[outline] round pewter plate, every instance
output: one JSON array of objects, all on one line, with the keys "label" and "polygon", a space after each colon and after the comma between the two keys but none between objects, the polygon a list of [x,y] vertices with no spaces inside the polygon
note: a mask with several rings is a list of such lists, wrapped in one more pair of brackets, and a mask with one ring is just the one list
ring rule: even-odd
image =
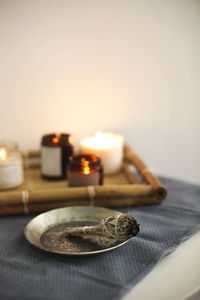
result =
[{"label": "round pewter plate", "polygon": [[96,236],[72,237],[66,237],[65,233],[64,233],[67,227],[89,226],[95,225],[100,222],[104,218],[111,216],[122,214],[121,212],[105,208],[92,206],[76,206],[72,207],[68,207],[56,209],[43,213],[32,219],[25,227],[24,232],[26,239],[33,245],[43,250],[55,253],[75,256],[96,254],[112,250],[125,244],[129,239],[124,240],[110,239],[103,237]]}]

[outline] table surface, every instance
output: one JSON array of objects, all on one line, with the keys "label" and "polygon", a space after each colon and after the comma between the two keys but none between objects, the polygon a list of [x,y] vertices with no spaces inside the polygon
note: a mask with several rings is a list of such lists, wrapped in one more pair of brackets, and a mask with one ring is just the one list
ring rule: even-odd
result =
[{"label": "table surface", "polygon": [[200,231],[197,233],[188,240],[184,242],[174,251],[161,260],[155,268],[126,295],[122,300],[162,300],[199,300],[200,298]]},{"label": "table surface", "polygon": [[[148,207],[142,207],[137,209],[133,209],[135,214],[143,221],[144,234],[143,239],[138,240],[137,246],[133,252],[131,244],[129,250],[122,252],[127,255],[125,260],[120,260],[120,253],[122,249],[116,252],[115,258],[107,269],[109,253],[106,257],[101,257],[100,259],[94,258],[91,264],[84,263],[80,261],[80,269],[78,264],[66,257],[61,259],[54,259],[49,255],[47,261],[44,251],[39,254],[38,250],[25,243],[25,239],[22,235],[22,230],[29,218],[29,216],[23,218],[17,217],[11,222],[6,218],[2,218],[2,225],[5,230],[1,230],[2,238],[2,250],[10,249],[5,256],[5,263],[1,273],[2,285],[1,293],[12,297],[14,298],[17,293],[25,299],[30,290],[24,289],[24,283],[28,284],[34,294],[30,297],[39,299],[45,295],[54,300],[59,286],[62,300],[73,290],[70,299],[74,299],[74,295],[78,296],[77,299],[84,298],[84,290],[86,300],[88,296],[87,289],[94,292],[90,294],[90,300],[95,295],[98,299],[102,299],[101,291],[106,291],[107,295],[116,295],[116,288],[114,294],[106,290],[105,281],[104,279],[103,284],[97,285],[95,280],[91,282],[87,279],[93,276],[93,270],[96,275],[98,280],[102,278],[97,276],[102,269],[104,277],[113,275],[113,269],[124,272],[128,271],[128,277],[123,277],[117,276],[112,277],[114,283],[115,278],[124,284],[137,279],[137,265],[138,253],[142,266],[147,262],[155,262],[158,260],[152,260],[156,255],[164,253],[160,251],[174,248],[185,237],[191,236],[191,232],[196,232],[199,222],[199,199],[200,191],[199,186],[188,184],[184,182],[163,178],[170,192],[167,203],[163,203],[163,206],[155,206],[152,210]],[[181,244],[174,251],[159,262],[146,277],[137,284],[129,293],[124,296],[123,300],[185,300],[200,300],[200,231]],[[146,232],[148,240],[155,242],[154,236],[159,236],[154,247],[146,247],[145,232]],[[71,284],[73,285],[75,278],[77,286],[81,289],[71,289]],[[67,278],[70,283],[70,289],[65,285]],[[139,254],[143,246],[145,250],[143,256]],[[66,263],[69,263],[69,269],[66,273]],[[121,295],[127,289],[120,289]],[[49,290],[49,282],[53,288]],[[162,217],[163,215],[165,220],[161,223]],[[82,289],[83,284],[85,284],[86,289]],[[38,285],[42,289],[35,289]],[[13,233],[7,236],[7,232]],[[51,275],[56,273],[56,277]],[[15,278],[15,280],[6,280]],[[164,231],[160,230],[164,227]],[[101,262],[98,266],[97,262]],[[81,276],[85,274],[89,276]],[[82,279],[86,277],[86,281]],[[55,278],[58,279],[55,283]],[[131,287],[131,285],[125,285]]]}]

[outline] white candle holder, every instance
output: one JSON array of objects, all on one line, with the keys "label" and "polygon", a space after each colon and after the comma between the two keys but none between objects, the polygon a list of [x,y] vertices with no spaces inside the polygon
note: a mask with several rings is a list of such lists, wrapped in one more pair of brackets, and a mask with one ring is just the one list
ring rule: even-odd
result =
[{"label": "white candle holder", "polygon": [[101,158],[101,159],[103,166],[104,172],[105,174],[109,174],[117,172],[121,169],[123,157],[123,150],[124,140],[122,135],[115,134],[108,132],[103,133],[101,132],[97,132],[95,136],[83,138],[81,141],[80,146],[81,153],[86,154],[93,154]]},{"label": "white candle holder", "polygon": [[18,147],[17,143],[9,141],[3,141],[1,142],[0,143],[0,189],[9,189],[17,187],[22,184],[24,180],[23,171],[23,167],[21,155]]}]

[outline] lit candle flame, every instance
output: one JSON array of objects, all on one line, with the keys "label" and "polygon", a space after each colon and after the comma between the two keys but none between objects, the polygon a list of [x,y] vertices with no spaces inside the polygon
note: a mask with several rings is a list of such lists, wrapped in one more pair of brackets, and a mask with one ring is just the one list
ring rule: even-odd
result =
[{"label": "lit candle flame", "polygon": [[81,161],[83,164],[83,173],[86,174],[90,174],[90,172],[89,161],[85,160],[85,158],[82,158]]},{"label": "lit candle flame", "polygon": [[104,137],[104,135],[102,131],[98,130],[96,133],[96,138],[99,139],[103,139]]},{"label": "lit candle flame", "polygon": [[102,131],[98,130],[95,135],[95,137],[94,142],[97,148],[101,148],[106,145],[107,141],[106,136]]},{"label": "lit candle flame", "polygon": [[74,145],[74,141],[72,136],[70,134],[69,139],[69,143],[72,145]]},{"label": "lit candle flame", "polygon": [[54,137],[52,141],[53,141],[53,143],[57,144],[59,142],[59,138],[58,137]]},{"label": "lit candle flame", "polygon": [[54,144],[57,144],[59,141],[61,134],[60,133],[56,133],[54,138],[52,140]]},{"label": "lit candle flame", "polygon": [[0,158],[1,160],[5,160],[5,159],[7,156],[6,150],[4,148],[0,148]]}]

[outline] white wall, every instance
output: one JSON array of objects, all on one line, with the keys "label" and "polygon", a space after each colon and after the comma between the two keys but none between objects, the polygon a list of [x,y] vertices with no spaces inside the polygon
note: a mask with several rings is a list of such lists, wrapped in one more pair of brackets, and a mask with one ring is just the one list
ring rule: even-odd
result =
[{"label": "white wall", "polygon": [[196,182],[200,181],[199,161],[200,147],[199,136],[200,122],[199,118],[200,108],[200,0],[187,0],[157,0],[19,0],[0,0],[0,139],[13,139],[19,141],[21,148],[38,148],[41,135],[47,132],[56,131],[72,132],[77,138],[94,133],[97,129],[108,130],[124,134],[127,143],[132,145],[155,172]]}]

